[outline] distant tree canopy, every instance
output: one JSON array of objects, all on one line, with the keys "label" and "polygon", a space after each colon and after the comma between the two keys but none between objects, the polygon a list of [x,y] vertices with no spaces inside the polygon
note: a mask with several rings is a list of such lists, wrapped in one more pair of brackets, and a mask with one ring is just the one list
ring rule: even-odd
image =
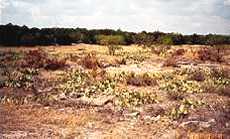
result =
[{"label": "distant tree canopy", "polygon": [[121,35],[100,35],[96,36],[97,43],[103,45],[124,45],[125,43],[124,37]]},{"label": "distant tree canopy", "polygon": [[24,46],[47,45],[51,45],[55,44],[64,45],[69,45],[73,43],[101,44],[105,45],[114,44],[122,44],[126,45],[135,44],[149,46],[156,44],[174,45],[187,44],[211,45],[230,44],[230,35],[217,35],[213,34],[205,35],[200,35],[196,34],[190,35],[185,35],[174,33],[165,33],[157,31],[155,32],[145,32],[145,31],[138,33],[129,32],[118,30],[104,29],[92,30],[88,30],[84,28],[41,28],[43,29],[35,28],[29,28],[26,26],[21,26],[10,24],[4,25],[0,25],[0,45],[9,46],[18,46],[22,45]]}]

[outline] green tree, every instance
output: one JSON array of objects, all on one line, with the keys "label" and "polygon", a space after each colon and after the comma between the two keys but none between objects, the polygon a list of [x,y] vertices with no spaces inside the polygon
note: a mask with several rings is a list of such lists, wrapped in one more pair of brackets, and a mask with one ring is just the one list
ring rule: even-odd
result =
[{"label": "green tree", "polygon": [[174,43],[172,37],[168,35],[167,35],[163,37],[162,38],[162,44],[165,45],[173,45]]},{"label": "green tree", "polygon": [[111,55],[115,55],[116,50],[118,50],[122,48],[118,46],[124,44],[125,44],[124,37],[120,35],[98,35],[96,38],[98,44],[104,45],[108,47],[109,53]]}]

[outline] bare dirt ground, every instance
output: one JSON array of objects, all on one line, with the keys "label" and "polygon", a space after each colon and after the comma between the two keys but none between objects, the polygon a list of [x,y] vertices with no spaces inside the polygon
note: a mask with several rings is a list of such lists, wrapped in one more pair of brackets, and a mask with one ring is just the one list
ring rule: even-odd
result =
[{"label": "bare dirt ground", "polygon": [[[50,70],[42,68],[38,68],[38,73],[31,77],[36,77],[34,81],[29,82],[32,86],[29,85],[21,86],[29,80],[12,80],[5,79],[5,73],[0,76],[6,83],[0,87],[0,138],[6,139],[23,138],[29,139],[34,138],[44,139],[49,138],[87,138],[91,139],[98,138],[162,138],[192,138],[190,139],[211,138],[226,139],[230,138],[230,92],[229,84],[230,58],[230,49],[224,50],[224,62],[218,62],[210,60],[202,60],[198,58],[196,51],[207,46],[174,46],[164,54],[160,55],[154,54],[150,49],[137,46],[122,46],[123,49],[118,51],[115,56],[109,55],[106,46],[80,44],[75,46],[55,46],[39,47],[52,57],[65,60],[67,65],[64,69]],[[1,61],[2,68],[6,65],[14,70],[19,66],[20,59],[18,55],[33,50],[38,50],[38,47],[32,48],[25,47],[13,48],[0,47],[2,63]],[[79,76],[78,80],[70,81],[66,82],[69,73],[74,69],[81,69],[93,78],[83,77]],[[87,55],[93,53],[97,56],[92,59],[97,59],[98,67],[92,69],[86,68],[82,60]],[[63,86],[71,91],[75,87],[78,89],[71,92],[64,93],[60,91],[59,86],[65,84],[69,85],[69,82],[75,86]],[[224,69],[221,74],[214,78],[208,71],[214,72],[213,68]],[[88,91],[92,91],[97,87],[92,96],[84,95],[79,94],[81,86],[84,86],[83,94]],[[105,79],[104,75],[111,80],[116,82],[114,89],[112,83],[107,84],[103,82]],[[175,62],[168,66],[163,66],[168,59],[173,59]],[[175,56],[170,55],[180,49],[184,49],[183,54],[179,54]],[[200,69],[195,72],[184,73],[186,68],[191,69]],[[7,52],[15,52],[19,54],[13,55]],[[80,86],[75,84],[80,79]],[[66,78],[62,82],[61,78]]]}]

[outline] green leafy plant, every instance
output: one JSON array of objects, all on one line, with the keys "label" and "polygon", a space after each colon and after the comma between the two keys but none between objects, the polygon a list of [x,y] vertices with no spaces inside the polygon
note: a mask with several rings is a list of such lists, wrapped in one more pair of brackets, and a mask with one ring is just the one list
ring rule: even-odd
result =
[{"label": "green leafy plant", "polygon": [[175,108],[174,107],[170,113],[171,118],[175,120],[176,119],[183,117],[187,115],[191,109],[194,109],[200,106],[204,105],[205,104],[201,101],[196,101],[189,99],[183,99],[181,104]]},{"label": "green leafy plant", "polygon": [[118,104],[124,107],[128,107],[137,106],[144,104],[149,104],[157,102],[157,96],[155,94],[146,92],[139,92],[135,91],[133,92],[126,90],[122,90],[117,92],[116,91],[116,95],[119,101],[118,100]]},{"label": "green leafy plant", "polygon": [[63,82],[59,87],[60,92],[64,92],[66,96],[75,96],[79,97],[83,96],[92,97],[96,95],[106,94],[107,95],[113,94],[114,88],[115,90],[116,83],[114,80],[110,79],[97,80],[94,78],[89,74],[81,70],[74,70],[67,74],[67,77],[64,77]]},{"label": "green leafy plant", "polygon": [[72,70],[71,72],[67,73],[68,74],[64,77],[63,82],[59,87],[59,89],[60,91],[65,93],[66,95],[70,95],[74,94],[79,95],[83,95],[84,93],[84,89],[90,82],[89,75],[81,70]]},{"label": "green leafy plant", "polygon": [[5,69],[4,73],[1,75],[4,76],[5,80],[3,84],[4,84],[4,86],[8,87],[23,88],[27,88],[31,87],[34,82],[34,76],[37,75],[38,75],[38,70],[27,68],[25,69],[18,69],[14,70],[16,69],[11,70],[9,69]]},{"label": "green leafy plant", "polygon": [[168,92],[170,98],[175,99],[179,99],[183,98],[183,95],[187,93],[202,93],[203,91],[202,87],[201,86],[198,82],[193,81],[183,80],[174,79],[169,81],[163,81],[165,82],[160,84],[160,89],[164,91]]},{"label": "green leafy plant", "polygon": [[110,79],[105,79],[107,80],[100,81],[95,83],[90,86],[87,87],[85,91],[85,95],[88,97],[92,97],[98,95],[113,95],[115,90],[116,84],[116,82],[114,80]]}]

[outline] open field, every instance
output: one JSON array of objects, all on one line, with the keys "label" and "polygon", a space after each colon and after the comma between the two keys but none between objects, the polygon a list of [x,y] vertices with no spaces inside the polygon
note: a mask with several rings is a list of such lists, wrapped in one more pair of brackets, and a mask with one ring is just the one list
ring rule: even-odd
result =
[{"label": "open field", "polygon": [[218,51],[208,46],[192,45],[186,45],[166,47],[160,46],[156,47],[157,49],[143,47],[134,45],[128,46],[121,46],[115,51],[114,55],[110,55],[106,46],[79,44],[74,46],[18,47],[0,47],[0,138],[193,138],[230,138],[230,46]]}]

